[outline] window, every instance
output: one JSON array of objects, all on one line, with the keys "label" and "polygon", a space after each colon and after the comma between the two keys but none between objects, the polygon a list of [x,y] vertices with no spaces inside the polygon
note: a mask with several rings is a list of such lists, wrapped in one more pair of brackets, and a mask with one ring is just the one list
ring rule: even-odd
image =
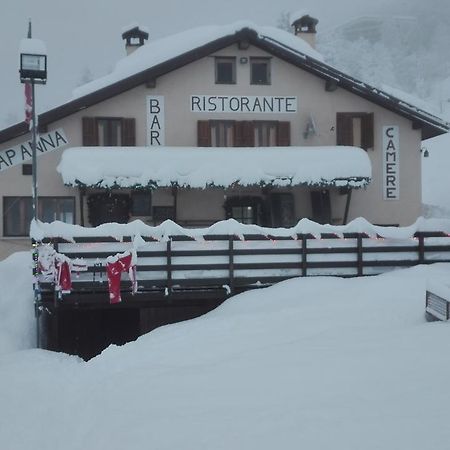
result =
[{"label": "window", "polygon": [[[32,201],[32,197],[3,197],[3,204],[4,230],[4,236],[29,236],[29,226],[33,216]],[[75,220],[75,199],[72,197],[38,197],[38,218],[43,221],[48,222],[59,220],[68,223],[73,224]]]},{"label": "window", "polygon": [[131,216],[151,216],[151,191],[135,191],[131,193]]},{"label": "window", "polygon": [[211,147],[230,147],[234,146],[234,125],[233,121],[210,121],[211,139]]},{"label": "window", "polygon": [[198,131],[198,147],[209,147],[213,146],[228,147],[234,146],[239,147],[286,146],[290,146],[290,122],[278,121],[219,121],[214,120],[210,121],[198,121],[197,125]]},{"label": "window", "polygon": [[270,58],[250,58],[250,80],[251,84],[259,84],[266,85],[271,83],[270,70]]},{"label": "window", "polygon": [[295,225],[294,200],[293,194],[288,192],[289,193],[270,193],[270,202],[272,222],[272,227],[290,227]]},{"label": "window", "polygon": [[232,218],[239,222],[246,224],[253,224],[264,225],[263,201],[262,198],[254,196],[244,196],[240,197],[231,197],[226,200],[224,206],[226,213],[226,218]]},{"label": "window", "polygon": [[318,223],[322,224],[326,224],[331,222],[331,209],[330,192],[326,189],[316,191],[311,191],[310,195],[311,195],[312,220]]},{"label": "window", "polygon": [[136,145],[135,118],[119,118],[97,117],[83,117],[82,122],[82,128],[83,146],[132,146]]},{"label": "window", "polygon": [[254,145],[257,147],[262,147],[277,146],[277,122],[264,122],[254,122]]},{"label": "window", "polygon": [[32,164],[28,164],[24,163],[23,165],[22,163],[22,174],[25,175],[32,175]]},{"label": "window", "polygon": [[121,145],[122,140],[121,136],[122,128],[122,124],[121,119],[97,119],[98,137],[98,146],[117,146]]},{"label": "window", "polygon": [[215,57],[215,80],[216,84],[236,84],[236,57]]},{"label": "window", "polygon": [[336,124],[336,141],[337,145],[344,145],[360,147],[366,150],[374,147],[374,130],[373,113],[337,113]]}]

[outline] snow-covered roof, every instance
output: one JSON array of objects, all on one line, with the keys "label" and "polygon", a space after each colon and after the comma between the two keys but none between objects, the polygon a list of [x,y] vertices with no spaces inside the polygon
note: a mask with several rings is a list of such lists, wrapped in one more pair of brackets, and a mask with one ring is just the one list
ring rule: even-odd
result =
[{"label": "snow-covered roof", "polygon": [[73,99],[81,97],[164,62],[181,55],[195,48],[201,47],[224,36],[232,35],[241,30],[247,28],[254,30],[262,39],[275,40],[296,51],[313,58],[322,61],[323,57],[306,42],[291,34],[277,28],[265,26],[258,26],[249,21],[240,21],[228,25],[218,26],[203,26],[185,31],[154,41],[148,42],[126,57],[118,61],[112,72],[104,77],[99,78],[77,88],[73,92]]},{"label": "snow-covered roof", "polygon": [[165,187],[174,185],[198,188],[213,186],[222,187],[260,185],[293,186],[298,185],[321,186],[347,186],[358,188],[366,185],[370,182],[371,172],[370,160],[366,152],[359,148],[339,146],[337,147],[273,147],[247,148],[235,147],[231,148],[167,147],[81,147],[64,150],[60,164],[57,169],[66,185],[80,185],[106,188],[117,187]]},{"label": "snow-covered roof", "polygon": [[19,53],[22,54],[47,55],[46,47],[43,41],[39,39],[31,38],[25,38],[21,40],[19,48]]}]

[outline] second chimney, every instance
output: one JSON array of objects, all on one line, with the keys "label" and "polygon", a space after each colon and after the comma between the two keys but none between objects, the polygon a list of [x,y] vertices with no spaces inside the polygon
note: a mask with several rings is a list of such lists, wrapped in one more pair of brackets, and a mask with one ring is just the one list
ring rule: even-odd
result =
[{"label": "second chimney", "polygon": [[122,34],[122,39],[126,40],[125,45],[127,55],[131,54],[135,50],[139,47],[145,44],[145,41],[148,40],[149,33],[142,28],[137,25],[133,25],[125,28]]}]

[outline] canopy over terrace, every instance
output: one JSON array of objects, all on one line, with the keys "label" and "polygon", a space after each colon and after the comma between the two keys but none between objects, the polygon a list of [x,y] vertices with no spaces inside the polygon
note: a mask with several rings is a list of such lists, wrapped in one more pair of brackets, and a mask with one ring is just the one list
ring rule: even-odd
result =
[{"label": "canopy over terrace", "polygon": [[189,147],[88,147],[72,148],[64,151],[58,170],[66,185],[102,188],[131,188],[144,187],[153,188],[174,186],[195,188],[245,186],[281,186],[339,187],[360,188],[368,185],[371,179],[371,166],[369,157],[365,151],[355,147],[293,147],[227,148],[211,147],[207,148]]}]

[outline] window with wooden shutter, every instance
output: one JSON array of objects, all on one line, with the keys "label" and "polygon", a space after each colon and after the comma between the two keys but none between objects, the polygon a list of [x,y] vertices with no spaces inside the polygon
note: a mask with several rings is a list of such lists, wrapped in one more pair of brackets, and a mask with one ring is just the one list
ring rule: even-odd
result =
[{"label": "window with wooden shutter", "polygon": [[277,146],[290,146],[290,122],[286,122],[280,121],[279,123],[278,121],[277,132]]},{"label": "window with wooden shutter", "polygon": [[90,117],[82,117],[82,141],[84,146],[135,146],[136,143],[135,118]]},{"label": "window with wooden shutter", "polygon": [[97,125],[95,117],[82,117],[82,140],[83,146],[98,146],[98,132]]},{"label": "window with wooden shutter", "polygon": [[374,124],[373,113],[337,113],[336,120],[336,145],[343,145],[360,147],[366,150],[374,147]]},{"label": "window with wooden shutter", "polygon": [[210,125],[209,121],[198,121],[197,124],[197,132],[198,146],[201,147],[210,147],[211,145],[211,132]]}]

